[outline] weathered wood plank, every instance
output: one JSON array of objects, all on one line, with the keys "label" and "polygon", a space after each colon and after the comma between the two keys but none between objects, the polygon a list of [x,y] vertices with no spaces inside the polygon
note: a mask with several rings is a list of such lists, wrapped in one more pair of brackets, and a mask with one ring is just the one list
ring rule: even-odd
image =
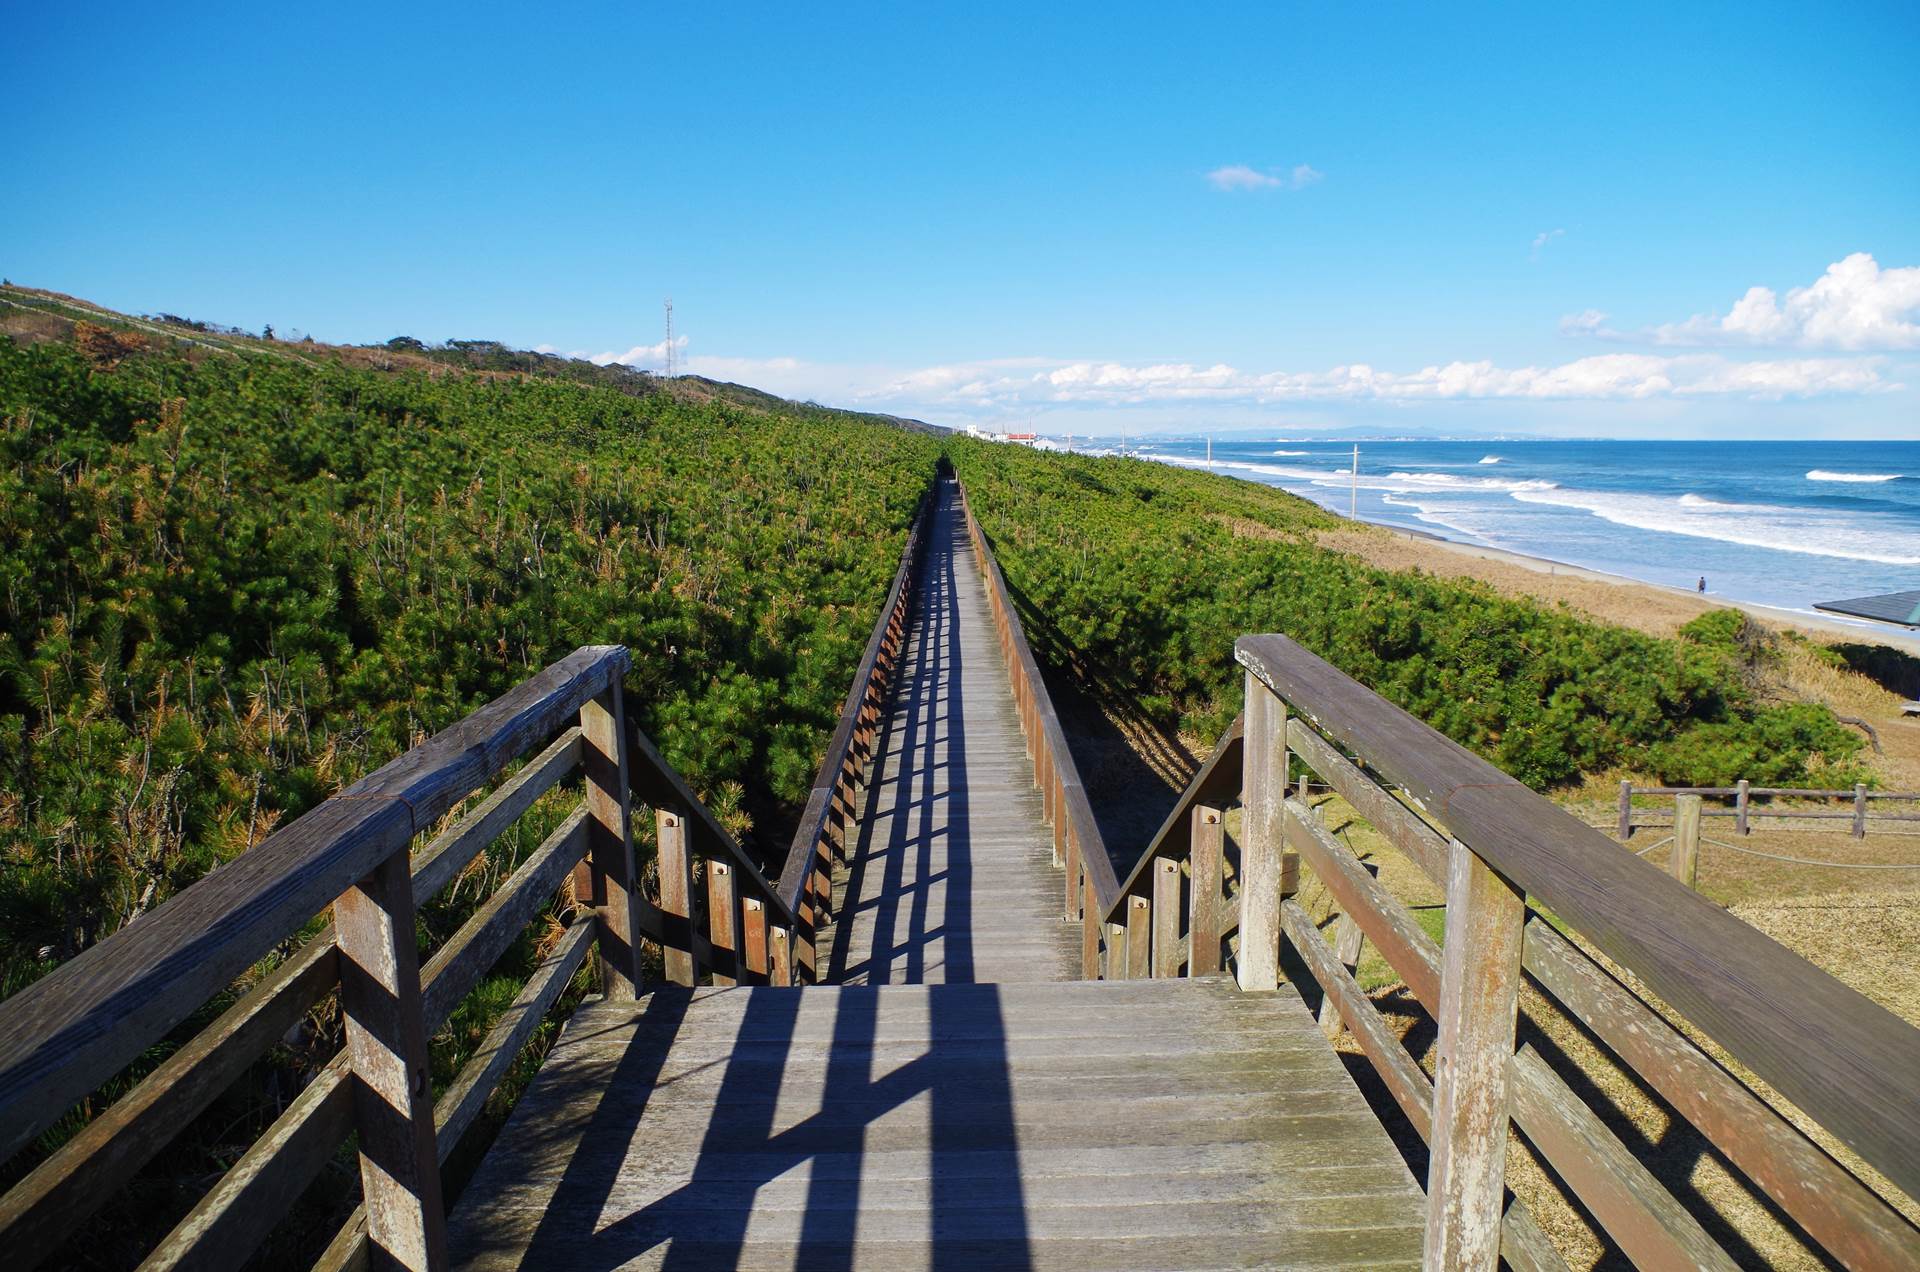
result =
[{"label": "weathered wood plank", "polygon": [[1403,905],[1374,878],[1347,847],[1331,836],[1316,818],[1297,815],[1288,819],[1289,841],[1313,869],[1345,914],[1350,915],[1407,984],[1417,999],[1431,1011],[1441,1002],[1439,957],[1436,947]]},{"label": "weathered wood plank", "polygon": [[406,856],[396,853],[334,902],[347,1056],[350,1064],[362,1188],[369,1212],[369,1238],[379,1262],[420,1272],[446,1267],[445,1223],[432,1109],[431,1075],[415,934],[411,883]]},{"label": "weathered wood plank", "polygon": [[0,1239],[18,1266],[33,1267],[50,1255],[97,1207],[110,1198],[334,986],[338,978],[337,953],[331,929],[298,951],[144,1079],[131,1093],[114,1103],[0,1199]]},{"label": "weathered wood plank", "polygon": [[529,762],[478,805],[413,856],[413,885],[416,905],[438,894],[458,876],[474,857],[517,821],[538,799],[581,763],[584,745],[578,726],[565,730],[547,749]]},{"label": "weathered wood plank", "polygon": [[1524,1114],[1528,1140],[1577,1193],[1581,1201],[1637,1267],[1699,1268],[1733,1272],[1738,1266],[1604,1126],[1596,1115],[1563,1084],[1530,1046],[1513,1055],[1511,1095],[1516,1111]]},{"label": "weathered wood plank", "polygon": [[1671,853],[1671,872],[1678,881],[1690,888],[1696,887],[1701,829],[1702,798],[1698,795],[1683,794],[1675,796],[1674,832]]},{"label": "weathered wood plank", "polygon": [[1152,902],[1147,896],[1133,895],[1128,898],[1126,927],[1128,935],[1127,978],[1135,980],[1149,978],[1152,974],[1151,950],[1152,946]]},{"label": "weathered wood plank", "polygon": [[1193,808],[1204,805],[1222,809],[1240,796],[1243,779],[1242,747],[1244,735],[1244,716],[1236,716],[1197,771],[1156,833],[1120,881],[1121,889],[1130,891],[1141,885],[1154,857],[1162,854],[1184,857],[1189,851]]},{"label": "weathered wood plank", "polygon": [[1269,990],[1277,985],[1278,908],[1282,892],[1281,874],[1286,816],[1285,801],[1288,769],[1285,704],[1250,672],[1246,680],[1243,792],[1239,942],[1236,962],[1238,981],[1244,990]]},{"label": "weathered wood plank", "polygon": [[1438,1028],[1440,1060],[1435,1088],[1430,1154],[1425,1262],[1432,1269],[1498,1268],[1508,1124],[1509,1073],[1513,1060],[1525,899],[1465,846],[1455,843],[1447,896],[1448,936],[1443,948]]},{"label": "weathered wood plank", "polygon": [[1302,720],[1296,717],[1289,722],[1288,739],[1295,750],[1353,809],[1417,866],[1431,880],[1444,889],[1447,877],[1449,856],[1445,838],[1375,782]]},{"label": "weathered wood plank", "polygon": [[706,865],[709,936],[709,944],[713,984],[723,986],[736,984],[738,979],[736,894],[734,883],[735,873],[730,863],[710,859]]},{"label": "weathered wood plank", "polygon": [[[1305,910],[1291,899],[1282,903],[1282,928],[1323,990],[1324,999],[1344,1019],[1396,1103],[1424,1141],[1431,1138],[1432,1084],[1424,1072],[1393,1036],[1352,974],[1326,943]],[[1517,1272],[1548,1272],[1568,1266],[1551,1242],[1539,1228],[1522,1202],[1515,1198],[1508,1202],[1501,1224],[1501,1257]]]},{"label": "weathered wood plank", "polygon": [[741,952],[744,970],[743,982],[763,984],[768,982],[768,944],[765,901],[757,897],[742,897]]},{"label": "weathered wood plank", "polygon": [[664,927],[661,941],[664,973],[671,983],[687,986],[695,984],[694,946],[692,922],[692,867],[685,816],[679,807],[655,807],[657,876],[660,899],[658,905]]},{"label": "weathered wood plank", "polygon": [[353,1081],[344,1052],[295,1097],[286,1110],[140,1264],[144,1272],[155,1269],[241,1267],[317,1175],[353,1126]]},{"label": "weathered wood plank", "polygon": [[1181,871],[1179,860],[1167,855],[1156,860],[1152,880],[1153,963],[1152,974],[1155,978],[1178,978],[1185,953],[1180,936]]},{"label": "weathered wood plank", "polygon": [[640,878],[632,845],[627,737],[622,690],[618,682],[581,705],[579,717],[583,743],[582,763],[589,828],[587,860],[591,863],[593,898],[598,917],[598,948],[604,994],[617,999],[632,999],[642,981],[639,908]]},{"label": "weathered wood plank", "polygon": [[1221,944],[1223,936],[1225,902],[1223,892],[1224,850],[1224,823],[1221,808],[1196,803],[1191,813],[1189,871],[1191,898],[1189,926],[1189,975],[1197,977],[1217,974],[1221,969]]},{"label": "weathered wood plank", "polygon": [[[1342,913],[1336,925],[1333,947],[1334,958],[1351,974],[1356,970],[1362,952],[1364,937],[1362,930],[1351,914]],[[1322,1004],[1319,1018],[1323,1029],[1330,1041],[1337,1041],[1342,1028],[1342,1016],[1332,999],[1328,997]]]},{"label": "weathered wood plank", "polygon": [[421,977],[425,985],[421,998],[422,1017],[428,1034],[437,1031],[560,887],[568,875],[589,851],[592,819],[584,803],[569,815],[430,959]]}]

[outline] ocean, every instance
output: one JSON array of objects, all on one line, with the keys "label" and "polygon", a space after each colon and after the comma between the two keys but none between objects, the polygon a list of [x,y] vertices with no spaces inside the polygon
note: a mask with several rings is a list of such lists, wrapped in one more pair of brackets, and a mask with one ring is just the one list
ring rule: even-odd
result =
[{"label": "ocean", "polygon": [[[1345,515],[1357,488],[1357,516],[1367,520],[1692,590],[1704,576],[1709,595],[1808,612],[1814,603],[1920,587],[1920,442],[1371,441],[1360,441],[1358,483],[1350,477],[1354,443],[1239,439],[1213,442],[1214,471],[1278,486]],[[1192,467],[1206,467],[1206,439],[1142,441],[1133,450],[1139,456]]]}]

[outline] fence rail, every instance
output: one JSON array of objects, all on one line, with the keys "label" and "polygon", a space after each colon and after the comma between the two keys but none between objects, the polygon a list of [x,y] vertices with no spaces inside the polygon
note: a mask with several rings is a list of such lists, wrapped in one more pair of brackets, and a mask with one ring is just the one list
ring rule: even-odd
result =
[{"label": "fence rail", "polygon": [[778,895],[796,918],[793,955],[795,984],[816,979],[815,946],[818,929],[828,920],[832,896],[833,864],[846,858],[846,828],[856,815],[854,797],[871,764],[874,744],[881,727],[906,633],[917,576],[925,554],[927,530],[935,493],[932,486],[922,495],[885,602],[875,624],[779,876]]},{"label": "fence rail", "polygon": [[[1628,840],[1636,826],[1667,825],[1635,820],[1634,795],[1733,799],[1732,808],[1703,808],[1701,816],[1734,819],[1737,833],[1749,834],[1755,817],[1779,820],[1848,820],[1853,838],[1865,838],[1869,820],[1897,822],[1920,822],[1920,811],[1905,813],[1872,812],[1870,800],[1920,802],[1920,793],[1870,791],[1863,783],[1846,790],[1835,789],[1758,787],[1743,779],[1734,786],[1716,787],[1692,786],[1636,786],[1629,780],[1621,780],[1618,798],[1618,839]],[[1853,806],[1849,811],[1835,812],[1802,809],[1754,808],[1751,801],[1756,798],[1786,798],[1848,800]]]},{"label": "fence rail", "polygon": [[[1708,1227],[1673,1196],[1544,1057],[1517,1040],[1524,982],[1574,1017],[1837,1263],[1855,1269],[1920,1266],[1920,1230],[1588,954],[1582,942],[1637,977],[1650,991],[1909,1195],[1920,1195],[1920,1104],[1910,1078],[1919,1032],[1281,635],[1241,637],[1234,652],[1247,671],[1245,710],[1195,775],[1154,838],[1116,874],[1080,797],[1080,783],[990,545],[969,508],[968,519],[1014,681],[1034,767],[1067,881],[1067,917],[1081,922],[1085,974],[1115,979],[1232,973],[1246,990],[1274,989],[1285,949],[1321,988],[1323,1027],[1349,1030],[1430,1152],[1426,1266],[1552,1268],[1566,1265],[1521,1202],[1503,1197],[1510,1123],[1632,1261],[1643,1266],[1735,1267]],[[1438,944],[1305,801],[1308,772],[1446,893],[1447,939]],[[1439,1028],[1434,1079],[1404,1047],[1354,977],[1364,941],[1373,943]],[[1338,906],[1330,937],[1296,899],[1303,864]],[[1239,805],[1239,835],[1225,834],[1227,812]]]}]

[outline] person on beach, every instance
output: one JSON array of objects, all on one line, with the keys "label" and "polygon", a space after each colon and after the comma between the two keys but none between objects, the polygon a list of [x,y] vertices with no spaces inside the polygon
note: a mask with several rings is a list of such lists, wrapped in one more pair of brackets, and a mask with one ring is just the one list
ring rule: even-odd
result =
[{"label": "person on beach", "polygon": [[1706,590],[1706,582],[1704,576],[1700,576],[1697,586],[1697,591],[1703,595]]}]

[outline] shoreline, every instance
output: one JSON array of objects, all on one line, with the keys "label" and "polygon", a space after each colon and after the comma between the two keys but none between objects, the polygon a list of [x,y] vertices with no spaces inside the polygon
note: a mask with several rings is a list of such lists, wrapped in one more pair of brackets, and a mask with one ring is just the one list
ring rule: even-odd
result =
[{"label": "shoreline", "polygon": [[1336,512],[1340,520],[1350,525],[1382,531],[1408,544],[1435,549],[1458,557],[1496,562],[1552,577],[1604,584],[1623,589],[1642,589],[1673,602],[1690,602],[1702,609],[1735,608],[1765,622],[1795,628],[1813,637],[1830,640],[1838,638],[1849,643],[1882,645],[1920,656],[1920,632],[1906,632],[1741,600],[1710,592],[1700,593],[1545,557],[1452,539],[1439,534],[1370,520],[1349,518]]}]

